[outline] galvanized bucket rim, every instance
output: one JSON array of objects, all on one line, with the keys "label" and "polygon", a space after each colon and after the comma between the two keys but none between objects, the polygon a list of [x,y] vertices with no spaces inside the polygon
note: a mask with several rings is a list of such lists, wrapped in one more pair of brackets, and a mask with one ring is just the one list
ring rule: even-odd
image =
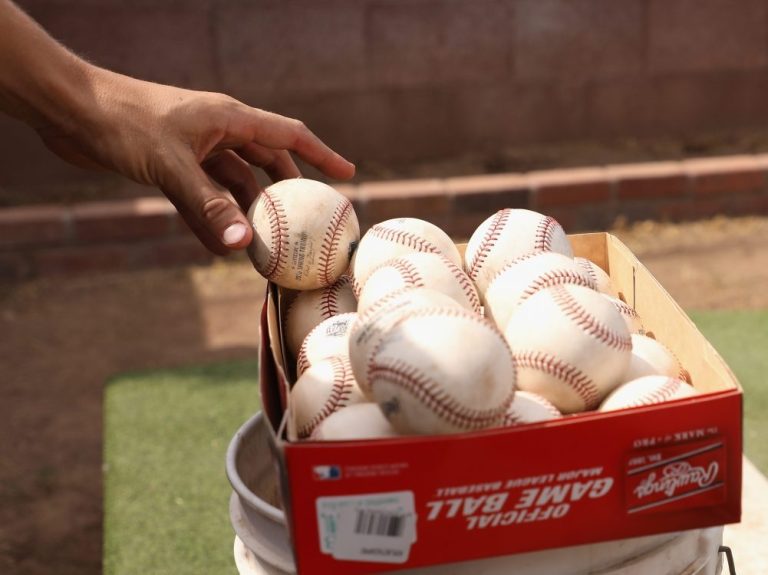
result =
[{"label": "galvanized bucket rim", "polygon": [[244,503],[276,522],[285,524],[285,516],[283,511],[266,502],[253,493],[244,483],[237,468],[237,457],[244,438],[250,435],[257,426],[266,424],[262,411],[257,411],[254,415],[244,422],[232,438],[229,444],[226,455],[226,473],[232,487]]}]

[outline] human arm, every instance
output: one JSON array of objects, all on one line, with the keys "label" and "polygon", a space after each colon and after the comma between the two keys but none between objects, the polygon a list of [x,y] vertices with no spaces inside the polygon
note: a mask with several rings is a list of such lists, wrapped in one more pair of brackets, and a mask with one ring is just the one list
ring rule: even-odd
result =
[{"label": "human arm", "polygon": [[[355,167],[329,148],[301,122],[243,104],[223,94],[194,91],[138,80],[94,66],[65,49],[9,0],[0,0],[0,109],[26,122],[39,133],[46,145],[65,160],[84,167],[99,167],[113,170],[133,180],[161,188],[202,242],[212,251],[220,254],[247,246],[253,234],[244,213],[259,191],[251,165],[262,167],[272,180],[300,176],[291,152],[332,178],[347,179],[353,175]],[[229,190],[241,208],[232,202],[222,188]]]}]

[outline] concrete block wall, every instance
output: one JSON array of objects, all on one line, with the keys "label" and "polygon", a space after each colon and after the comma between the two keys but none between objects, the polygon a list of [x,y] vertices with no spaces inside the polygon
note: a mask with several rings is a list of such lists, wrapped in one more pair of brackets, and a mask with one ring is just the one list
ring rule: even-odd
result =
[{"label": "concrete block wall", "polygon": [[[94,0],[18,0],[22,5],[59,39],[94,62],[144,79],[228,93],[250,104],[300,118],[337,149],[355,161],[393,165],[466,153],[490,153],[505,146],[599,138],[672,136],[709,130],[767,126],[768,114],[768,5],[762,0]],[[0,119],[0,188],[43,193],[53,186],[82,186],[83,190],[126,187],[126,194],[138,194],[129,183],[108,176],[77,171],[51,156],[29,131],[9,120]]]},{"label": "concrete block wall", "polygon": [[[685,161],[489,175],[363,183],[336,187],[351,199],[363,232],[376,223],[393,217],[419,217],[440,226],[456,240],[466,241],[483,220],[502,208],[528,208],[556,217],[568,233],[605,230],[618,220],[632,222],[645,219],[679,221],[723,215],[768,214],[768,155],[751,155]],[[129,270],[149,267],[209,263],[213,258],[192,235],[169,202],[162,198],[138,198],[73,205],[30,206],[0,209],[0,280]]]}]

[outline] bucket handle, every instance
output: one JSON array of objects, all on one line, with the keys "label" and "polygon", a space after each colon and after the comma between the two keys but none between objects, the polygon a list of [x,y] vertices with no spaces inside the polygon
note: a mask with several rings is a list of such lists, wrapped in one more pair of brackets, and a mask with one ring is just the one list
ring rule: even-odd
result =
[{"label": "bucket handle", "polygon": [[728,565],[729,575],[736,575],[735,564],[733,557],[732,551],[730,547],[721,545],[718,550],[718,553],[722,553],[725,554]]}]

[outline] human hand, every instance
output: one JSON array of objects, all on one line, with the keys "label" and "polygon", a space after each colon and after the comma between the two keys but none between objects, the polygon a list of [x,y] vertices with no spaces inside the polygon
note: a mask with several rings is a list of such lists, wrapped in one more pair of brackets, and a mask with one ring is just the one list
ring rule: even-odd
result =
[{"label": "human hand", "polygon": [[[80,166],[108,168],[141,183],[156,186],[163,191],[204,245],[214,253],[222,255],[233,249],[242,249],[251,242],[253,231],[244,213],[258,194],[259,186],[250,165],[261,167],[273,181],[301,176],[291,152],[333,179],[348,179],[354,175],[354,166],[332,150],[299,121],[251,107],[222,94],[194,91],[146,82],[88,66],[86,88],[75,99],[74,109],[61,122],[47,122],[36,127],[45,144],[63,159]],[[229,191],[241,209],[234,204],[225,190]]]}]

